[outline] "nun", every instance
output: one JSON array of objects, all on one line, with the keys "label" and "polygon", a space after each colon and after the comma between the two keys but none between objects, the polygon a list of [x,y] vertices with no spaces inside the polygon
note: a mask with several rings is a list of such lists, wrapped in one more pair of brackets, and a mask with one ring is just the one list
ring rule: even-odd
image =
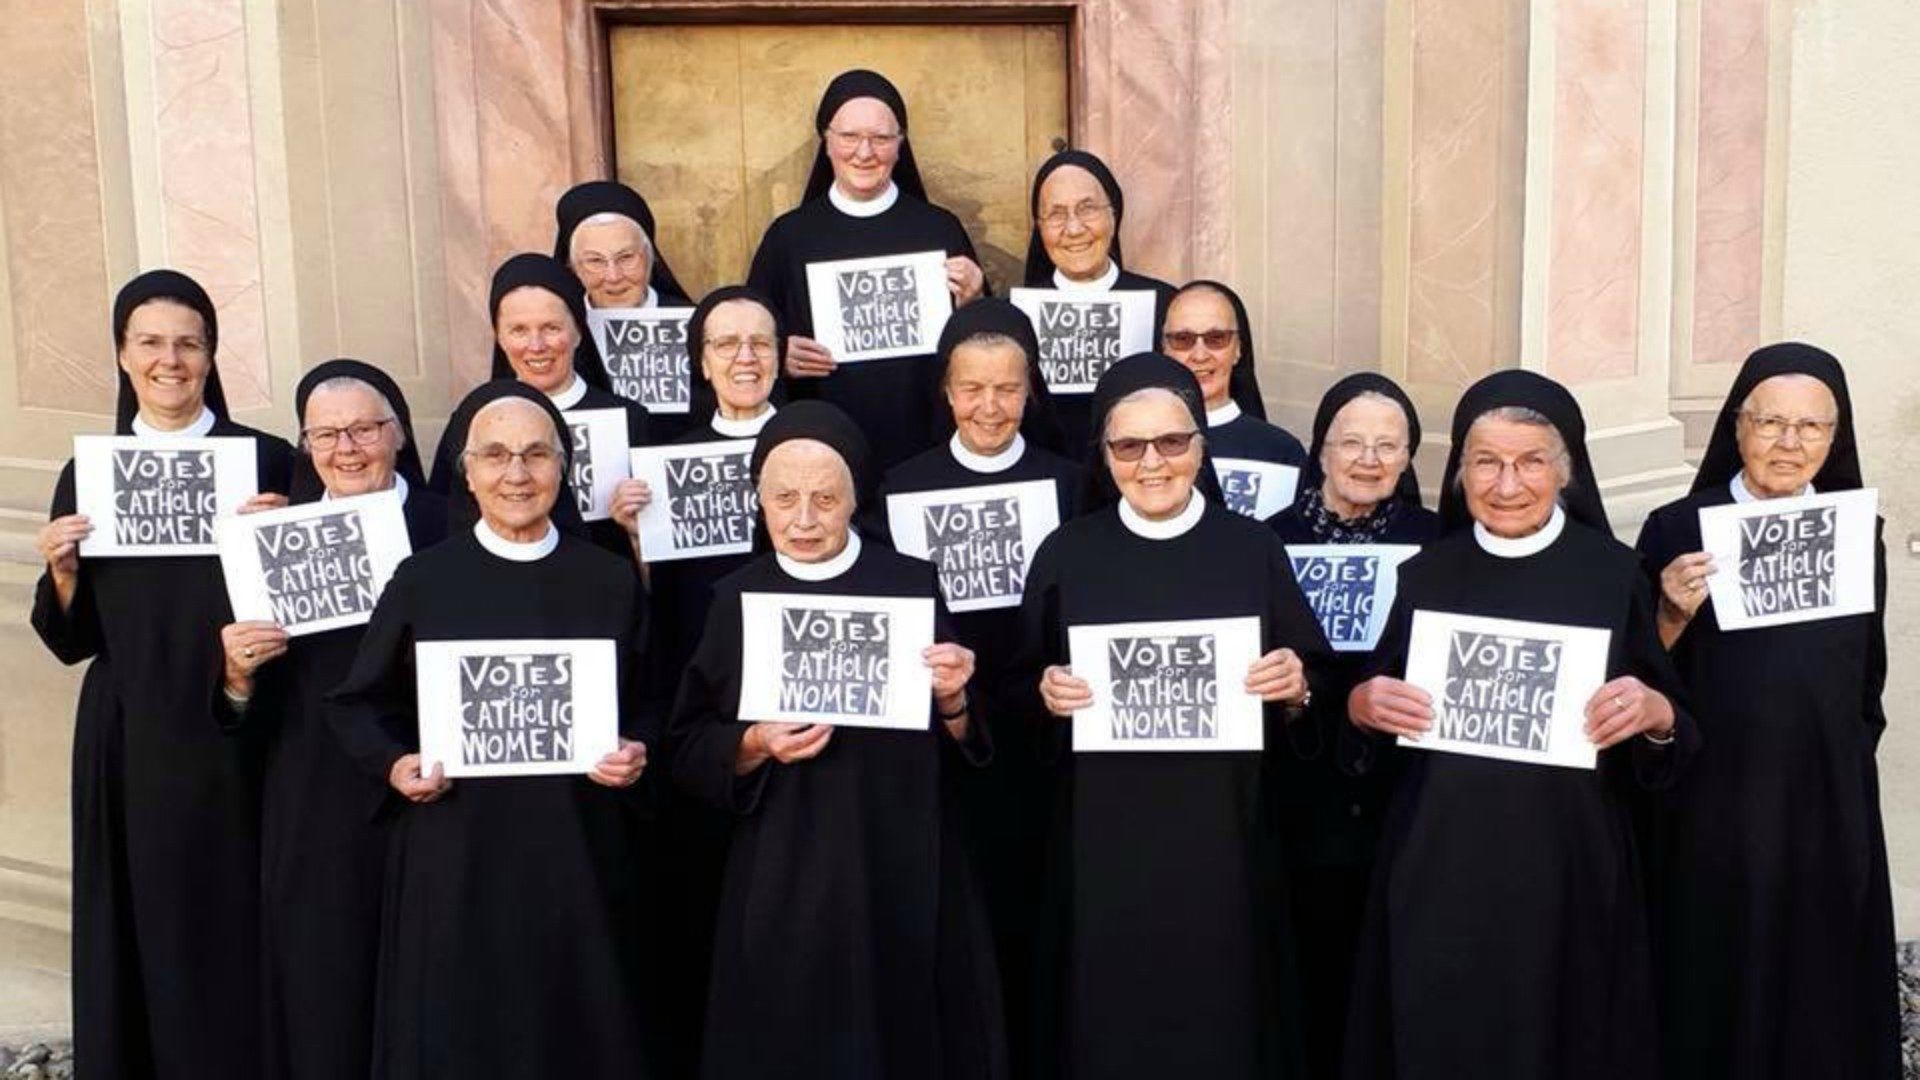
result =
[{"label": "nun", "polygon": [[[221,680],[220,627],[231,618],[218,560],[211,557],[81,559],[78,548],[94,525],[76,510],[74,467],[70,460],[57,479],[48,523],[36,538],[47,567],[36,587],[31,624],[51,652],[66,665],[91,660],[78,699],[72,762],[73,914],[73,1024],[76,1062],[86,1075],[125,1078],[254,1075],[258,1068],[258,842],[260,763],[257,740],[223,738],[214,708]],[[213,436],[251,440],[259,492],[248,509],[284,505],[293,456],[288,443],[230,420],[217,368],[218,328],[214,304],[198,283],[174,270],[153,270],[128,281],[113,303],[113,336],[118,358],[115,433],[153,438]]]},{"label": "nun", "polygon": [[[368,1074],[386,842],[385,788],[355,770],[326,722],[323,697],[348,673],[363,628],[347,627],[293,639],[273,622],[242,621],[222,628],[226,678],[215,706],[230,727],[255,729],[267,745],[261,821],[261,868],[265,1077],[318,1080]],[[422,551],[445,538],[447,502],[426,488],[408,406],[395,382],[377,367],[353,359],[335,359],[310,370],[297,385],[294,410],[301,435],[290,497],[295,505],[393,491],[401,501],[411,550]]]},{"label": "nun", "polygon": [[[640,447],[651,443],[650,417],[644,406],[612,393],[596,344],[588,333],[583,292],[577,279],[560,261],[532,252],[512,256],[498,268],[491,283],[489,305],[495,335],[491,379],[516,380],[540,392],[563,414],[575,411],[617,409],[625,413],[629,446]],[[638,555],[631,521],[651,497],[644,483],[628,478],[613,489],[609,518],[586,523],[586,532],[595,544],[637,566]],[[435,492],[451,497],[461,482],[456,476],[462,445],[444,437],[437,450],[429,485]],[[562,483],[574,521],[582,517],[588,509],[577,500],[592,495],[570,475]],[[590,449],[572,445],[569,456],[590,453]]]},{"label": "nun", "polygon": [[[864,541],[850,523],[870,486],[870,454],[859,428],[837,408],[818,401],[783,407],[758,436],[752,462],[770,551],[718,584],[703,636],[681,685],[671,728],[675,781],[735,820],[722,888],[701,1074],[709,1080],[752,1080],[771,1075],[879,1080],[895,1077],[983,1078],[1007,1075],[991,942],[969,872],[945,775],[990,761],[991,745],[969,687],[975,659],[955,638],[930,565]],[[935,643],[922,653],[933,683],[926,731],[742,722],[742,596],[755,593],[912,597],[935,600]]]},{"label": "nun", "polygon": [[[1323,636],[1272,531],[1223,509],[1209,469],[1200,385],[1184,366],[1160,354],[1137,354],[1112,366],[1097,383],[1091,410],[1101,446],[1088,465],[1084,513],[1049,536],[1036,553],[1022,605],[1024,658],[1052,724],[1062,769],[1049,904],[1034,1065],[1036,1074],[1119,1079],[1183,1075],[1229,1078],[1295,1077],[1300,1074],[1300,1004],[1281,850],[1262,790],[1265,756],[1290,752],[1283,724],[1310,704],[1327,652]],[[1069,667],[1068,630],[1076,626],[1229,617],[1258,618],[1261,654],[1231,686],[1264,701],[1264,751],[1073,753],[1069,716],[1094,704],[1089,674]]]},{"label": "nun", "polygon": [[[1154,327],[1160,327],[1175,290],[1168,283],[1124,268],[1119,235],[1124,217],[1124,197],[1120,185],[1103,160],[1086,150],[1070,149],[1056,152],[1038,168],[1029,201],[1032,224],[1025,264],[1024,285],[1029,288],[1095,292],[1142,291],[1155,294]],[[1065,434],[1065,444],[1077,453],[1088,443],[1089,394],[1055,392],[1055,407]]]},{"label": "nun", "polygon": [[1637,542],[1659,596],[1659,626],[1712,746],[1681,787],[1664,794],[1649,817],[1650,875],[1667,1075],[1704,1078],[1898,1077],[1901,1061],[1892,905],[1875,752],[1887,722],[1882,701],[1887,670],[1885,550],[1876,532],[1874,556],[1875,605],[1872,613],[1735,631],[1721,628],[1706,587],[1709,576],[1730,571],[1702,552],[1699,511],[1711,507],[1863,487],[1847,380],[1838,360],[1812,345],[1783,342],[1750,355],[1726,398],[1690,495],[1654,512]]},{"label": "nun", "polygon": [[[1352,724],[1364,732],[1355,767],[1398,752],[1407,757],[1387,815],[1365,914],[1346,1037],[1344,1075],[1350,1080],[1470,1076],[1492,1080],[1633,1080],[1660,1076],[1642,869],[1628,814],[1640,792],[1672,786],[1699,744],[1699,732],[1679,701],[1677,679],[1657,636],[1652,598],[1633,552],[1612,538],[1588,458],[1581,410],[1563,386],[1533,372],[1507,369],[1476,382],[1457,405],[1442,492],[1443,537],[1403,564],[1390,623],[1363,681],[1347,697]],[[1598,766],[1590,770],[1395,747],[1397,736],[1418,740],[1433,729],[1433,702],[1424,691],[1405,682],[1412,613],[1421,610],[1608,630],[1605,683],[1584,703],[1584,736],[1597,748]]]},{"label": "nun", "polygon": [[[561,415],[544,393],[517,381],[495,380],[472,391],[457,409],[448,431],[463,433],[446,542],[403,561],[380,599],[344,681],[327,697],[329,721],[353,763],[400,798],[390,839],[373,1045],[374,1076],[402,1080],[461,1076],[633,1078],[655,1075],[649,1046],[658,1022],[648,1003],[646,892],[655,888],[625,807],[654,737],[638,689],[647,624],[645,600],[628,566],[557,526],[550,513],[564,494],[568,456]],[[608,640],[615,644],[619,743],[586,774],[447,779],[439,762],[423,774],[415,662],[419,644],[464,640]]]},{"label": "nun", "polygon": [[883,75],[862,69],[838,75],[827,87],[814,117],[819,144],[801,205],[777,218],[768,228],[753,258],[747,283],[773,301],[789,334],[783,365],[794,398],[812,397],[837,405],[866,433],[876,468],[884,470],[925,449],[933,399],[930,355],[861,362],[840,370],[829,350],[816,340],[806,268],[811,263],[939,250],[946,252],[947,282],[957,308],[984,294],[987,285],[972,243],[953,213],[928,201],[908,134],[907,110],[899,92]]}]

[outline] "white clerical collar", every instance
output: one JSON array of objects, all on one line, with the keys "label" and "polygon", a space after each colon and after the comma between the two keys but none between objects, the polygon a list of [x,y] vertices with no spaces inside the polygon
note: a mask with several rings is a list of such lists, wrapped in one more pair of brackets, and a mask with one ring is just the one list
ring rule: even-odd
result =
[{"label": "white clerical collar", "polygon": [[998,453],[990,455],[979,454],[967,448],[957,432],[951,437],[949,445],[950,452],[958,463],[973,472],[988,474],[1003,472],[1017,464],[1022,459],[1026,446],[1023,435],[1016,431],[1013,439],[1007,447]]},{"label": "white clerical collar", "polygon": [[805,563],[797,561],[782,553],[776,552],[775,556],[779,566],[786,574],[801,581],[816,582],[826,581],[839,576],[853,566],[861,551],[861,540],[858,533],[849,528],[846,546],[837,554],[821,562]]},{"label": "white clerical collar", "polygon": [[203,437],[209,434],[217,422],[217,418],[210,408],[203,404],[201,412],[192,423],[178,430],[162,430],[151,425],[140,415],[136,413],[131,423],[133,435],[149,437]]},{"label": "white clerical collar", "polygon": [[1563,508],[1556,505],[1547,523],[1537,531],[1524,537],[1510,538],[1495,536],[1476,520],[1474,527],[1474,537],[1481,548],[1488,553],[1499,557],[1516,559],[1535,555],[1552,545],[1563,532],[1566,522],[1566,516]]},{"label": "white clerical collar", "polygon": [[827,186],[827,199],[833,203],[833,208],[850,217],[878,217],[893,208],[893,204],[900,201],[900,186],[889,179],[885,191],[863,202],[840,190],[839,183]]},{"label": "white clerical collar", "polygon": [[538,561],[549,555],[557,548],[559,541],[559,530],[549,519],[545,534],[537,540],[524,542],[512,541],[500,536],[482,520],[475,524],[474,533],[482,547],[490,553],[505,560],[528,563]]},{"label": "white clerical collar", "polygon": [[1206,414],[1208,428],[1220,427],[1237,419],[1242,415],[1242,411],[1236,402],[1230,400],[1223,405],[1215,409],[1209,409]]},{"label": "white clerical collar", "polygon": [[[403,506],[408,496],[408,485],[404,476],[395,471],[392,475],[392,484],[390,490],[396,491]],[[320,501],[325,502],[333,501],[335,497],[330,490],[325,490],[322,494]]]},{"label": "white clerical collar", "polygon": [[1064,291],[1106,292],[1112,290],[1119,280],[1120,266],[1109,257],[1104,271],[1096,278],[1086,281],[1075,281],[1056,268],[1053,273],[1053,279],[1056,289]]},{"label": "white clerical collar", "polygon": [[589,385],[575,373],[567,388],[549,396],[550,401],[556,409],[564,411],[576,407],[586,395]]},{"label": "white clerical collar", "polygon": [[[1753,492],[1747,483],[1744,470],[1735,475],[1730,484],[1731,495],[1735,503],[1742,504],[1760,501],[1765,497]],[[1814,485],[1809,481],[1795,496],[1804,496],[1815,494]]]},{"label": "white clerical collar", "polygon": [[777,411],[770,403],[763,403],[763,409],[754,416],[742,419],[732,419],[724,417],[716,411],[711,419],[710,424],[714,431],[730,438],[751,438],[756,437]]},{"label": "white clerical collar", "polygon": [[1178,537],[1188,532],[1200,521],[1205,509],[1205,500],[1196,489],[1191,492],[1186,506],[1177,514],[1164,520],[1153,520],[1140,515],[1123,497],[1118,504],[1120,520],[1129,531],[1143,538],[1153,540],[1164,540]]}]

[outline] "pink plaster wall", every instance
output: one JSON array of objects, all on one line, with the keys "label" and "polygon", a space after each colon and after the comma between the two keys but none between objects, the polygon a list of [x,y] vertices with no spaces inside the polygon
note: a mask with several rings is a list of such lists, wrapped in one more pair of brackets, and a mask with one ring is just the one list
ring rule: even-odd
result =
[{"label": "pink plaster wall", "polygon": [[1768,0],[1713,0],[1700,4],[1699,88],[1692,339],[1691,359],[1696,364],[1738,363],[1759,344],[1761,336],[1768,114]]}]

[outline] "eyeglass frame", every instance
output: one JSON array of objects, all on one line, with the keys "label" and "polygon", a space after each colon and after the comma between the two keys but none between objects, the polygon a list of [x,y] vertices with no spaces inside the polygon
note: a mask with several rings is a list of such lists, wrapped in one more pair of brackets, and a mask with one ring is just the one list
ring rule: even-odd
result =
[{"label": "eyeglass frame", "polygon": [[[1168,432],[1148,438],[1125,437],[1118,439],[1102,439],[1106,451],[1117,462],[1132,463],[1144,460],[1147,447],[1151,445],[1164,462],[1184,457],[1191,452],[1194,440],[1204,435],[1199,429],[1192,429],[1182,432]],[[1173,443],[1171,451],[1164,443]],[[1122,446],[1129,447],[1124,452]]]},{"label": "eyeglass frame", "polygon": [[[492,471],[506,473],[517,461],[530,475],[536,471],[528,455],[541,450],[547,457],[538,460],[550,460],[558,467],[564,459],[561,448],[550,442],[538,442],[527,445],[516,451],[508,449],[504,444],[494,443],[477,450],[462,450],[461,457],[471,462],[477,462]],[[498,462],[489,461],[488,456],[496,451],[505,455],[505,459]]]},{"label": "eyeglass frame", "polygon": [[[337,427],[319,427],[301,430],[301,444],[310,450],[329,452],[338,448],[340,437],[344,435],[353,446],[362,448],[376,445],[388,424],[397,424],[397,418],[389,417],[371,421],[358,421],[353,424]],[[371,434],[365,440],[352,434],[353,428],[372,428]],[[325,442],[321,441],[322,436],[326,436]]]},{"label": "eyeglass frame", "polygon": [[[1756,435],[1771,443],[1779,443],[1791,429],[1797,442],[1809,446],[1825,446],[1837,433],[1840,419],[1820,420],[1806,417],[1790,418],[1773,414],[1757,414],[1745,408],[1738,411],[1738,418],[1746,421]],[[1770,426],[1777,428],[1771,435],[1765,429]],[[1811,437],[1806,433],[1809,428],[1816,434]]]},{"label": "eyeglass frame", "polygon": [[1096,202],[1092,200],[1084,200],[1070,207],[1058,205],[1035,218],[1044,230],[1056,232],[1064,230],[1070,221],[1085,227],[1097,222],[1102,214],[1110,214],[1114,208],[1110,202]]}]

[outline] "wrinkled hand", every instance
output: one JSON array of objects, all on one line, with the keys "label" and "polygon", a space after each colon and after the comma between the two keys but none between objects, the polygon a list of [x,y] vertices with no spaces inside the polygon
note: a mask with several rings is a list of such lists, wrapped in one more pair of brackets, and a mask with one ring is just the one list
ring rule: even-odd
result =
[{"label": "wrinkled hand", "polygon": [[1093,694],[1090,684],[1084,679],[1075,676],[1067,666],[1055,665],[1044,669],[1039,688],[1042,700],[1049,713],[1059,717],[1069,717],[1076,711],[1090,707],[1093,703]]},{"label": "wrinkled hand", "polygon": [[46,563],[50,574],[58,581],[69,582],[77,579],[79,564],[79,544],[94,531],[87,515],[72,514],[53,519],[40,529],[36,538],[36,546]]},{"label": "wrinkled hand", "polygon": [[441,797],[451,786],[451,782],[445,778],[442,765],[437,761],[430,775],[422,775],[420,770],[421,758],[418,753],[404,755],[395,762],[390,771],[389,782],[393,789],[407,799],[417,804],[431,803]]},{"label": "wrinkled hand", "polygon": [[288,496],[279,493],[263,492],[251,496],[238,507],[236,513],[244,515],[263,511],[283,508],[289,505]]},{"label": "wrinkled hand", "polygon": [[946,259],[945,264],[949,287],[956,306],[962,306],[982,296],[985,286],[984,272],[974,260],[965,256],[957,256]]},{"label": "wrinkled hand", "polygon": [[834,730],[831,725],[760,722],[750,725],[742,737],[736,762],[736,773],[743,774],[752,771],[770,759],[783,764],[793,764],[814,758],[824,751]]},{"label": "wrinkled hand", "polygon": [[785,360],[785,372],[789,377],[802,378],[816,378],[831,375],[836,369],[837,365],[831,353],[825,346],[815,339],[798,335],[788,336]]},{"label": "wrinkled hand", "polygon": [[290,638],[285,630],[271,621],[243,621],[225,625],[221,630],[226,686],[238,696],[250,696],[254,677],[259,668],[288,651]]},{"label": "wrinkled hand", "polygon": [[1349,720],[1357,727],[1383,734],[1417,739],[1431,729],[1433,721],[1432,698],[1427,692],[1409,683],[1386,676],[1378,676],[1360,684],[1348,695]]},{"label": "wrinkled hand", "polygon": [[631,477],[617,483],[610,500],[610,516],[629,534],[637,532],[637,518],[651,502],[651,491],[647,481]]},{"label": "wrinkled hand", "polygon": [[1680,622],[1690,621],[1709,595],[1708,579],[1717,570],[1713,557],[1703,551],[1676,556],[1660,573],[1662,613]]},{"label": "wrinkled hand", "polygon": [[956,643],[940,642],[922,651],[923,660],[932,673],[932,693],[937,703],[943,704],[943,712],[952,712],[975,670],[975,656],[972,651]]},{"label": "wrinkled hand", "polygon": [[1267,702],[1280,702],[1297,706],[1307,694],[1307,684],[1303,662],[1291,649],[1281,648],[1271,651],[1260,657],[1250,666],[1244,682],[1245,690]]},{"label": "wrinkled hand", "polygon": [[603,756],[587,775],[590,780],[603,786],[614,788],[626,788],[636,782],[644,772],[647,762],[647,749],[643,742],[621,738],[617,749]]},{"label": "wrinkled hand", "polygon": [[1675,717],[1670,701],[1662,694],[1646,686],[1634,676],[1624,676],[1605,683],[1585,705],[1586,729],[1589,740],[1603,750],[1642,732],[1663,738],[1673,732]]}]

